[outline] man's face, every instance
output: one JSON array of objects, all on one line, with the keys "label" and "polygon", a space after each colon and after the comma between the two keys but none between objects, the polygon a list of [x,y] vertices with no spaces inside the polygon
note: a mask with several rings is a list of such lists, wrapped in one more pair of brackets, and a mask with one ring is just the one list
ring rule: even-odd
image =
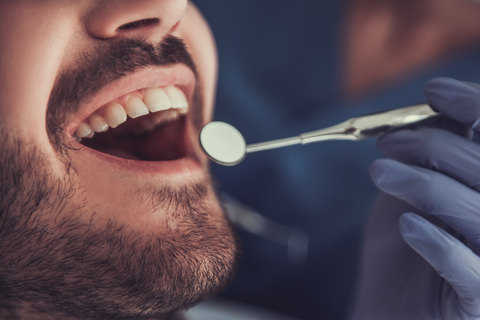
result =
[{"label": "man's face", "polygon": [[41,310],[80,317],[147,317],[165,315],[176,309],[190,304],[218,289],[230,275],[234,257],[234,240],[215,195],[207,170],[207,161],[198,149],[198,128],[211,117],[215,85],[216,59],[213,41],[206,23],[193,5],[184,0],[94,0],[76,1],[0,0],[0,278],[4,300],[11,302],[11,308],[22,307],[35,313]]}]

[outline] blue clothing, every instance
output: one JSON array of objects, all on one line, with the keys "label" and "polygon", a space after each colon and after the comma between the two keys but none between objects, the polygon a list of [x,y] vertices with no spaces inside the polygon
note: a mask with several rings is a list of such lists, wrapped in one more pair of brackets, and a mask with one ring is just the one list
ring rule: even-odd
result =
[{"label": "blue clothing", "polygon": [[[221,189],[270,219],[305,231],[309,238],[308,256],[304,263],[294,264],[288,259],[287,248],[240,230],[238,231],[243,252],[238,275],[224,295],[231,299],[237,299],[305,319],[346,319],[349,312],[347,305],[352,301],[363,230],[376,190],[368,175],[368,167],[379,155],[373,140],[358,142],[324,142],[306,146],[291,147],[249,155],[243,163],[236,167],[222,167],[214,164],[212,169]],[[335,124],[353,116],[412,104],[423,101],[423,86],[428,79],[439,75],[479,82],[480,74],[473,68],[480,59],[480,48],[456,57],[428,70],[423,70],[367,99],[351,103],[344,100],[340,92],[339,27],[343,3],[335,1],[251,1],[196,0],[195,2],[210,23],[217,41],[220,65],[215,119],[231,123],[243,133],[248,143],[285,137]]]}]

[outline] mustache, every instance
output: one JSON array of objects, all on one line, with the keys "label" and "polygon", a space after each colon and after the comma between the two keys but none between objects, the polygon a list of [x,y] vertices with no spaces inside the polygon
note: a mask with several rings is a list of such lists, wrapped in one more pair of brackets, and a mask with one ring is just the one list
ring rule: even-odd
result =
[{"label": "mustache", "polygon": [[197,78],[198,74],[192,57],[183,41],[177,37],[169,35],[156,45],[139,39],[122,39],[96,47],[93,53],[83,55],[75,62],[77,68],[62,71],[57,78],[53,87],[47,106],[46,122],[48,134],[52,143],[60,149],[63,141],[62,132],[63,126],[68,116],[78,111],[80,104],[92,96],[105,86],[122,77],[146,67],[157,66],[165,66],[173,64],[183,64],[190,68]]}]

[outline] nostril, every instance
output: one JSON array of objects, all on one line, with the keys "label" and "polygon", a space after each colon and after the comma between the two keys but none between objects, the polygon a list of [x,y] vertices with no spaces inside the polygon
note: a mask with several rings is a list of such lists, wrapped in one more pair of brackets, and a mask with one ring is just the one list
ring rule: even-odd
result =
[{"label": "nostril", "polygon": [[161,19],[155,18],[151,18],[149,19],[144,19],[128,23],[122,25],[117,29],[123,31],[137,28],[146,27],[155,25],[159,24],[160,20]]}]

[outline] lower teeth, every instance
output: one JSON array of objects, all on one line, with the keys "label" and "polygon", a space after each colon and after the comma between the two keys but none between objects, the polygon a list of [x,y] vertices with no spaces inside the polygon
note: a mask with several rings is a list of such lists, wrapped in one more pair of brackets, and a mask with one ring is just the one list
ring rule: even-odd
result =
[{"label": "lower teeth", "polygon": [[158,112],[150,115],[146,117],[139,118],[138,124],[131,127],[129,131],[135,134],[140,134],[151,131],[160,125],[164,124],[171,121],[178,119],[179,115],[177,111],[173,110],[166,110],[168,111]]}]

